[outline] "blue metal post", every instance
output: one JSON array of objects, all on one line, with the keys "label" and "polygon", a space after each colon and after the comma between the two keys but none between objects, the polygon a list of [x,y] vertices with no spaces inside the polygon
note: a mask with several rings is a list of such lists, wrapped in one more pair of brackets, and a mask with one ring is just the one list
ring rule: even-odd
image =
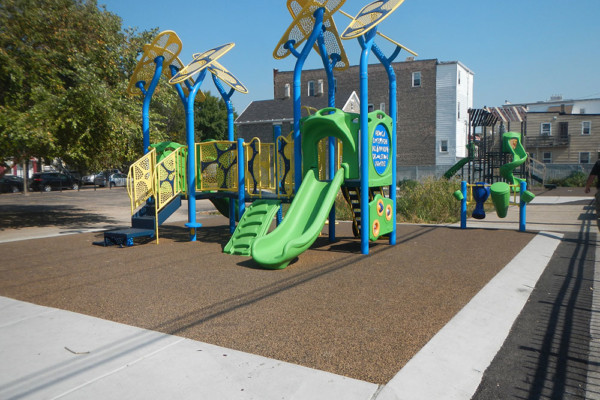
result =
[{"label": "blue metal post", "polygon": [[[212,75],[213,82],[225,103],[227,112],[228,122],[228,141],[233,142],[234,140],[234,112],[232,103],[231,98],[235,91],[232,87],[228,93],[224,88],[219,79],[214,75]],[[230,233],[233,233],[235,230],[235,222],[236,206],[234,201],[230,198],[229,206]]]},{"label": "blue metal post", "polygon": [[[182,88],[180,83],[178,83],[174,85],[174,86],[183,105],[184,105],[184,109],[186,108],[187,100],[184,92]],[[175,76],[179,70],[179,69],[172,65],[169,66],[171,72],[171,76]],[[188,90],[191,90],[191,86],[189,82],[190,81],[185,81],[185,83],[188,88]]]},{"label": "blue metal post", "polygon": [[[526,202],[520,199],[519,208],[519,231],[524,232],[526,231]],[[522,195],[527,189],[527,185],[525,181],[521,181],[520,184],[520,197],[522,197]]]},{"label": "blue metal post", "polygon": [[396,230],[397,226],[397,215],[396,211],[397,207],[397,141],[397,86],[396,75],[392,65],[393,60],[397,57],[401,50],[398,45],[393,54],[388,58],[386,58],[380,48],[375,44],[373,44],[373,52],[387,71],[389,84],[389,114],[393,121],[390,156],[392,161],[392,184],[390,187],[390,195],[393,201],[393,217],[392,215],[393,228],[389,238],[390,245],[395,245],[397,234]]},{"label": "blue metal post", "polygon": [[368,194],[369,187],[368,176],[369,155],[368,146],[368,61],[372,45],[373,45],[377,29],[375,27],[358,40],[362,48],[360,62],[360,128],[361,128],[359,144],[360,154],[360,183],[361,231],[361,248],[362,254],[369,254],[369,210],[368,205],[369,201]]},{"label": "blue metal post", "polygon": [[293,114],[294,118],[293,127],[294,153],[294,182],[295,192],[298,192],[302,179],[302,164],[301,143],[300,130],[301,108],[301,76],[303,66],[318,37],[322,32],[323,20],[325,8],[321,7],[314,12],[315,23],[313,31],[307,40],[300,54],[294,49],[292,43],[287,47],[297,58],[294,70],[294,105]]},{"label": "blue metal post", "polygon": [[[274,137],[275,149],[274,153],[275,161],[275,176],[277,176],[279,166],[278,162],[279,158],[278,156],[279,152],[279,143],[277,139],[282,135],[282,129],[281,125],[274,125]],[[277,214],[277,227],[281,223],[283,218],[282,211],[282,205],[280,204]],[[280,185],[280,182],[276,182],[277,185]]]},{"label": "blue metal post", "polygon": [[243,149],[244,141],[242,138],[238,138],[237,142],[238,150],[238,205],[239,219],[241,219],[245,210],[245,166],[244,153]]},{"label": "blue metal post", "polygon": [[[321,56],[328,80],[328,107],[335,107],[335,81],[333,72],[333,68],[341,58],[338,54],[330,54],[331,61],[328,56],[323,33],[318,38],[318,44]],[[328,176],[330,180],[333,180],[335,172],[335,151],[336,139],[333,137],[329,137],[328,142]],[[329,241],[332,242],[336,241],[335,226],[336,214],[334,203],[329,215]]]},{"label": "blue metal post", "polygon": [[225,103],[227,112],[228,120],[228,141],[234,141],[234,112],[232,103],[231,98],[235,91],[232,87],[228,93],[218,78],[214,75],[212,75],[213,83],[214,82],[215,86],[220,94]]},{"label": "blue metal post", "polygon": [[197,228],[202,227],[201,223],[196,222],[196,168],[194,122],[194,107],[195,97],[206,75],[207,71],[205,68],[199,75],[196,81],[190,90],[185,103],[186,129],[186,138],[188,149],[188,163],[187,167],[188,183],[188,221],[185,225],[190,228],[190,241],[196,241],[197,236],[196,233]]},{"label": "blue metal post", "polygon": [[144,96],[143,102],[142,117],[143,143],[143,148],[144,154],[148,153],[150,144],[149,121],[149,108],[152,97],[160,79],[162,73],[164,58],[163,56],[157,56],[154,61],[156,65],[153,77],[147,91],[143,88],[145,82],[141,81],[136,83],[136,85],[142,92]]},{"label": "blue metal post", "polygon": [[466,229],[467,217],[467,182],[465,181],[461,181],[461,190],[463,197],[461,201],[461,210],[460,214],[461,222],[461,229]]}]

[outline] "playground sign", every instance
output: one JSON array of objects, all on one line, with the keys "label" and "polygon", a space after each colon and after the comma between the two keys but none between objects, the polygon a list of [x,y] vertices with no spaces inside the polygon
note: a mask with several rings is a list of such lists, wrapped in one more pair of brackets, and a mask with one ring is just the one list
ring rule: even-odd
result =
[{"label": "playground sign", "polygon": [[390,146],[390,139],[385,125],[379,124],[375,129],[372,140],[371,153],[373,165],[377,174],[382,175],[385,173],[389,162]]}]

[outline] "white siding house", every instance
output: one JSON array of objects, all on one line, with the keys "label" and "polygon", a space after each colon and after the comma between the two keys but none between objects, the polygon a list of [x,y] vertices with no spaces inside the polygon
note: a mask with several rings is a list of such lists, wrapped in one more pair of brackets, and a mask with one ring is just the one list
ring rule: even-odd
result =
[{"label": "white siding house", "polygon": [[442,62],[437,65],[436,98],[436,165],[453,165],[460,159],[467,156],[466,148],[468,131],[468,110],[473,104],[473,72],[459,62]]}]

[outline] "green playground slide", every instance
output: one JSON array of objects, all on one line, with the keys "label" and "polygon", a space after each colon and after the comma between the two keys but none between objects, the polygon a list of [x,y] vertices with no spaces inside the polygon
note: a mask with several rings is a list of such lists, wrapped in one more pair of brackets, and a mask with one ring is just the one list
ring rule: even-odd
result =
[{"label": "green playground slide", "polygon": [[280,200],[257,200],[250,205],[245,211],[230,240],[225,247],[223,253],[250,256],[251,248],[252,243],[259,237],[264,236],[267,232],[281,204]]},{"label": "green playground slide", "polygon": [[299,189],[282,223],[268,235],[258,238],[252,243],[251,254],[254,260],[265,268],[270,269],[283,269],[296,257],[309,248],[320,234],[340,188],[344,181],[344,168],[338,169],[332,181],[318,181],[318,170],[313,168],[306,173]]},{"label": "green playground slide", "polygon": [[[527,154],[521,142],[521,134],[517,132],[505,132],[502,137],[502,148],[503,152],[513,154],[513,161],[503,165],[500,168],[500,175],[507,180],[510,185],[520,185],[520,182],[525,180],[514,176],[513,171],[527,160]],[[515,191],[519,191],[518,187]]]},{"label": "green playground slide", "polygon": [[460,160],[446,171],[444,175],[445,178],[448,179],[452,178],[457,172],[467,164],[473,160],[474,156],[475,146],[473,142],[470,142],[467,146],[468,156]]}]

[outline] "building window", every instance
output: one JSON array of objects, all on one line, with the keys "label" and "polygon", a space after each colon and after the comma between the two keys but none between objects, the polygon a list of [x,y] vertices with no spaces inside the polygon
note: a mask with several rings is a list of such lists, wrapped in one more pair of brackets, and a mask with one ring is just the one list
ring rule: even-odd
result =
[{"label": "building window", "polygon": [[579,155],[579,163],[582,164],[589,164],[590,162],[591,155],[590,152],[580,152]]},{"label": "building window", "polygon": [[322,79],[319,79],[317,82],[317,91],[316,95],[318,96],[322,96],[324,93],[324,83]]},{"label": "building window", "polygon": [[458,101],[457,108],[457,118],[459,121],[461,117],[461,113],[460,111],[461,107],[461,103],[459,102]]},{"label": "building window", "polygon": [[583,121],[582,124],[582,135],[590,135],[591,133],[591,121]]},{"label": "building window", "polygon": [[545,163],[552,163],[552,152],[543,152],[542,157],[542,162]]},{"label": "building window", "polygon": [[459,69],[458,74],[458,85],[462,84],[461,83],[461,72]]},{"label": "building window", "polygon": [[291,94],[291,88],[289,83],[286,83],[284,87],[284,98],[290,98]]},{"label": "building window", "polygon": [[368,104],[368,111],[369,113],[375,110],[374,108],[374,104]]},{"label": "building window", "polygon": [[540,129],[540,134],[543,136],[551,136],[551,123],[542,123]]},{"label": "building window", "polygon": [[308,96],[315,96],[315,82],[313,81],[308,81]]},{"label": "building window", "polygon": [[384,111],[382,112],[386,112],[386,104],[384,103],[380,103],[379,110]]},{"label": "building window", "polygon": [[412,87],[421,87],[421,73],[420,71],[418,72],[413,72],[412,75]]},{"label": "building window", "polygon": [[448,151],[448,140],[441,140],[440,143],[440,152],[447,153]]}]

